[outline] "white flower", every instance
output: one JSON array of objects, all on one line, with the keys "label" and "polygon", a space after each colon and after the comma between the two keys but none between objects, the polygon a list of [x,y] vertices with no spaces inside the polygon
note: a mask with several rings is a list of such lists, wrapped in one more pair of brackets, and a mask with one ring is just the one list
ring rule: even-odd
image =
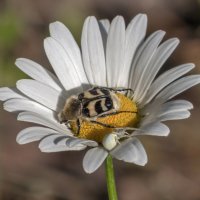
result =
[{"label": "white flower", "polygon": [[[50,24],[50,36],[44,40],[44,45],[45,51],[56,75],[34,62],[23,58],[17,59],[16,64],[22,71],[29,75],[32,79],[19,80],[16,85],[15,89],[5,87],[0,89],[0,100],[5,101],[4,105],[4,109],[10,112],[20,112],[17,120],[35,123],[39,125],[24,129],[17,135],[17,143],[22,144],[40,140],[39,147],[42,152],[53,152],[75,150],[82,150],[90,147],[83,160],[83,164],[84,170],[88,173],[94,172],[104,161],[108,154],[111,154],[114,158],[139,165],[145,165],[147,161],[147,155],[141,143],[135,136],[144,135],[167,136],[170,132],[168,127],[162,123],[167,120],[174,120],[188,118],[190,114],[189,110],[193,107],[191,103],[185,100],[170,100],[175,96],[200,82],[200,75],[191,75],[179,78],[195,67],[192,63],[184,64],[173,68],[156,77],[162,66],[177,46],[180,41],[176,38],[172,38],[160,44],[166,32],[160,30],[155,32],[145,39],[147,21],[147,17],[143,14],[138,14],[126,28],[124,20],[121,16],[117,16],[111,23],[107,20],[103,20],[97,21],[95,17],[88,17],[84,23],[81,41],[81,53],[78,46],[70,32],[62,23],[58,22]],[[126,89],[131,88],[134,92],[133,96],[128,96],[125,101],[131,101],[135,107],[138,116],[134,115],[134,119],[137,118],[137,126],[135,121],[134,123],[136,127],[131,131],[131,127],[123,127],[119,129],[112,128],[112,133],[104,135],[103,139],[91,139],[86,136],[76,136],[73,129],[59,122],[58,115],[63,109],[66,100],[72,95],[76,95],[94,86],[99,86],[117,89],[122,88]],[[100,133],[94,132],[92,137],[99,137]],[[96,124],[95,130],[99,131]],[[83,133],[86,130],[81,127]],[[87,127],[83,125],[81,121],[81,126]]]}]

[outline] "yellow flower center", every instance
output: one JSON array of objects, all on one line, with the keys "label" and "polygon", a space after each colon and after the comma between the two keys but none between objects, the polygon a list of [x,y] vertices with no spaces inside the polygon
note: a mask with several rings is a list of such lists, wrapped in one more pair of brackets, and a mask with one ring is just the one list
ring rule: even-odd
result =
[{"label": "yellow flower center", "polygon": [[[120,105],[119,112],[118,114],[112,114],[104,117],[98,118],[94,121],[100,122],[101,124],[105,124],[113,127],[120,128],[130,127],[134,127],[136,124],[138,120],[137,107],[135,103],[129,98],[122,94],[118,93],[116,93],[116,94],[120,101]],[[77,137],[96,141],[100,143],[101,143],[105,135],[113,132],[115,128],[110,128],[99,124],[82,119],[82,121],[80,125],[80,129],[79,134]],[[71,127],[73,132],[76,133],[78,129],[77,124],[76,122],[70,122]]]}]

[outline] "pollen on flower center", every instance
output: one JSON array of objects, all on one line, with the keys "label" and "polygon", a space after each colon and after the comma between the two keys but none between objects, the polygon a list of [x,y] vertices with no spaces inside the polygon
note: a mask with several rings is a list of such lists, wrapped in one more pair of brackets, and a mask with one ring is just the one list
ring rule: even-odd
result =
[{"label": "pollen on flower center", "polygon": [[[87,120],[82,119],[80,125],[79,135],[77,135],[77,137],[96,141],[100,143],[101,143],[105,135],[113,132],[115,128],[110,128],[100,124],[103,124],[118,128],[130,127],[134,127],[136,124],[138,120],[137,108],[136,103],[131,100],[131,99],[120,93],[116,93],[117,97],[118,97],[120,102],[120,106],[117,114],[111,114],[104,117],[97,117],[96,122],[98,123],[91,122]],[[71,127],[73,132],[76,133],[78,128],[77,123],[73,121],[69,123]]]}]

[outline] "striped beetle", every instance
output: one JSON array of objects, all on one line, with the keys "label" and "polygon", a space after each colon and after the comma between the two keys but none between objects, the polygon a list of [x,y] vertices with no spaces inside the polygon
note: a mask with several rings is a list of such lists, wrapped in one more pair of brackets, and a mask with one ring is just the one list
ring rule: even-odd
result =
[{"label": "striped beetle", "polygon": [[132,89],[128,89],[120,88],[116,89],[104,87],[94,87],[90,89],[85,91],[84,92],[77,95],[73,95],[66,100],[65,105],[63,109],[59,114],[58,116],[60,123],[65,123],[68,127],[70,121],[76,121],[78,129],[76,134],[79,135],[82,120],[91,121],[89,122],[94,123],[110,128],[118,128],[107,124],[106,124],[96,121],[97,118],[101,117],[105,117],[111,115],[117,114],[123,112],[130,112],[128,111],[119,111],[120,105],[120,101],[116,94],[118,92],[133,92]]}]

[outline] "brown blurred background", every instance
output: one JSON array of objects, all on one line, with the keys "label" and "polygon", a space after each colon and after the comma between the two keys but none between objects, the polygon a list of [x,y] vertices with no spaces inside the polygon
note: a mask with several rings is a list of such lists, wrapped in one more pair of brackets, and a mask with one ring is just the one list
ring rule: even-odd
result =
[{"label": "brown blurred background", "polygon": [[[192,73],[200,73],[200,1],[194,0],[123,0],[110,1],[106,0],[76,0],[0,0],[0,86],[14,86],[17,79],[27,77],[14,66],[15,59],[19,57],[29,58],[49,68],[49,64],[43,48],[43,39],[48,36],[48,24],[56,20],[61,21],[69,27],[78,42],[80,42],[80,35],[84,18],[89,15],[95,15],[98,19],[105,18],[111,19],[116,15],[123,15],[128,23],[138,12],[147,13],[148,17],[148,33],[161,29],[167,32],[165,39],[172,37],[179,37],[181,42],[178,48],[166,64],[166,68],[187,62],[194,62],[197,66]],[[16,143],[15,139],[18,132],[29,124],[16,121],[16,114],[8,113],[2,110],[2,104],[0,104],[0,200],[101,200],[108,199],[103,165],[98,171],[90,175],[85,174],[82,168],[82,159],[85,152],[67,152],[47,154],[41,153],[37,147],[38,143],[33,143],[21,146]],[[145,136],[141,138],[149,157],[149,163],[144,167],[140,167],[115,160],[115,166],[117,185],[120,200],[200,200],[200,125],[199,121],[200,115],[200,86],[196,86],[179,97],[192,101],[195,108],[192,112],[192,116],[186,120],[171,122],[166,123],[171,127],[171,134],[166,138]]]}]

